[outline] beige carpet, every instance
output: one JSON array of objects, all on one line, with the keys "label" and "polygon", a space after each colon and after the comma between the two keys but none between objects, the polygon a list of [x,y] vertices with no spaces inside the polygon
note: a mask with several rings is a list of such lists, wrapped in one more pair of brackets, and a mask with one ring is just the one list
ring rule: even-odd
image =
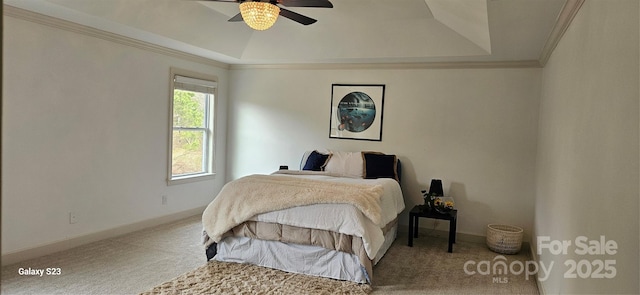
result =
[{"label": "beige carpet", "polygon": [[[414,247],[408,247],[406,233],[400,233],[397,239],[389,250],[373,270],[374,274],[373,290],[372,294],[539,294],[535,277],[526,278],[524,274],[486,275],[477,274],[469,275],[465,272],[465,262],[470,261],[477,263],[484,261],[494,262],[494,259],[500,255],[489,250],[484,243],[479,243],[459,241],[454,246],[453,253],[447,253],[447,240],[442,232],[438,232],[440,237],[429,237],[421,234],[420,238],[414,240]],[[524,262],[531,259],[528,250],[523,250],[517,255],[505,255],[507,266],[516,261]],[[477,267],[468,267],[468,269],[477,271]]]},{"label": "beige carpet", "polygon": [[[158,293],[173,294],[249,293],[320,294],[325,290],[333,294],[342,290],[346,293],[358,294],[369,291],[372,295],[383,294],[538,294],[535,278],[513,275],[499,276],[500,282],[494,282],[494,275],[465,275],[464,266],[465,261],[492,261],[498,254],[491,252],[484,244],[460,241],[454,247],[454,253],[447,253],[447,241],[444,232],[434,232],[438,237],[431,237],[423,234],[414,241],[414,247],[408,247],[406,233],[400,232],[398,238],[374,270],[374,281],[371,286],[301,275],[294,275],[264,268],[237,264],[223,267],[206,263],[203,249],[200,243],[201,226],[200,215],[190,218],[53,254],[2,267],[0,294],[137,294],[141,292],[154,290]],[[40,269],[51,267],[61,268],[62,275],[37,277],[18,275],[18,269],[27,267]],[[505,256],[510,261],[525,261],[530,259],[524,250],[521,254]],[[217,292],[207,288],[227,288],[232,291]],[[210,287],[205,285],[217,282],[221,285]],[[210,276],[204,279],[194,279],[198,276]],[[188,281],[196,283],[187,286]]]},{"label": "beige carpet", "polygon": [[[80,295],[97,294],[137,294],[205,264],[206,258],[200,241],[202,228],[200,215],[124,235],[88,244],[71,249],[2,267],[0,289],[0,294],[48,294],[76,294]],[[44,269],[49,268],[61,268],[61,275],[39,276],[21,276],[18,272],[20,268]]]},{"label": "beige carpet", "polygon": [[[503,275],[468,275],[465,271],[465,262],[471,260],[477,263],[481,261],[493,261],[499,254],[492,252],[483,244],[467,242],[459,242],[454,247],[454,253],[447,253],[447,240],[442,237],[431,237],[423,235],[414,241],[414,247],[407,247],[406,233],[400,233],[398,238],[379,264],[374,267],[374,281],[372,285],[354,283],[285,272],[262,267],[244,264],[211,262],[204,266],[184,274],[175,279],[162,284],[142,294],[146,295],[151,294],[538,294],[535,277],[526,278],[524,274],[518,275],[509,274]],[[529,259],[528,254],[524,251],[516,255],[504,255],[508,264],[514,261],[524,262]],[[472,267],[468,270],[476,270]]]}]

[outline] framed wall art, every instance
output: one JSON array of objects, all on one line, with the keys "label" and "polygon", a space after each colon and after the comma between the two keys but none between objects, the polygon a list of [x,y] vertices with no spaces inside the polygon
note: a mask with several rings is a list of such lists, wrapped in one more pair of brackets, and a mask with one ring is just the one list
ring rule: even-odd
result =
[{"label": "framed wall art", "polygon": [[329,138],[381,141],[382,135],[383,107],[384,99],[385,85],[379,84],[332,84],[330,128]]}]

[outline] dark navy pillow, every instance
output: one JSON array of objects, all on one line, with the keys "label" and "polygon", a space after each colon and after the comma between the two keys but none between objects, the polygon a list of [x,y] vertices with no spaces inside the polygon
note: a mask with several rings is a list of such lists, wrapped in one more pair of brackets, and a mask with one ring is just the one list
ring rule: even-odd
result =
[{"label": "dark navy pillow", "polygon": [[330,154],[322,154],[314,150],[315,151],[312,151],[308,157],[306,162],[302,170],[321,171],[323,171],[329,158],[330,158]]},{"label": "dark navy pillow", "polygon": [[394,179],[399,182],[398,170],[397,167],[398,161],[396,155],[386,155],[381,153],[375,152],[362,152],[364,163],[364,174],[366,179],[385,178],[390,178]]}]

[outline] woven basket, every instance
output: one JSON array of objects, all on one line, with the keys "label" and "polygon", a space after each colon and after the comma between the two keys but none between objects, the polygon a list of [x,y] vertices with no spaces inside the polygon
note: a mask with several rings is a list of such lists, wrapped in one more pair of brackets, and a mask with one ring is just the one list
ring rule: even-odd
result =
[{"label": "woven basket", "polygon": [[487,227],[487,232],[486,241],[487,245],[492,251],[504,254],[517,254],[521,249],[523,233],[523,229],[515,226],[495,224],[489,224]]}]

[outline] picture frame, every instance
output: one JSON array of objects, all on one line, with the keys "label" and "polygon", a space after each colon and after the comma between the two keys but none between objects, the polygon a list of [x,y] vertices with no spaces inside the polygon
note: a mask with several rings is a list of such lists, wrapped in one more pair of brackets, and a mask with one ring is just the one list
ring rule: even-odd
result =
[{"label": "picture frame", "polygon": [[360,140],[378,141],[382,141],[382,130],[384,103],[385,84],[332,84],[330,120],[330,129],[329,138]]}]

